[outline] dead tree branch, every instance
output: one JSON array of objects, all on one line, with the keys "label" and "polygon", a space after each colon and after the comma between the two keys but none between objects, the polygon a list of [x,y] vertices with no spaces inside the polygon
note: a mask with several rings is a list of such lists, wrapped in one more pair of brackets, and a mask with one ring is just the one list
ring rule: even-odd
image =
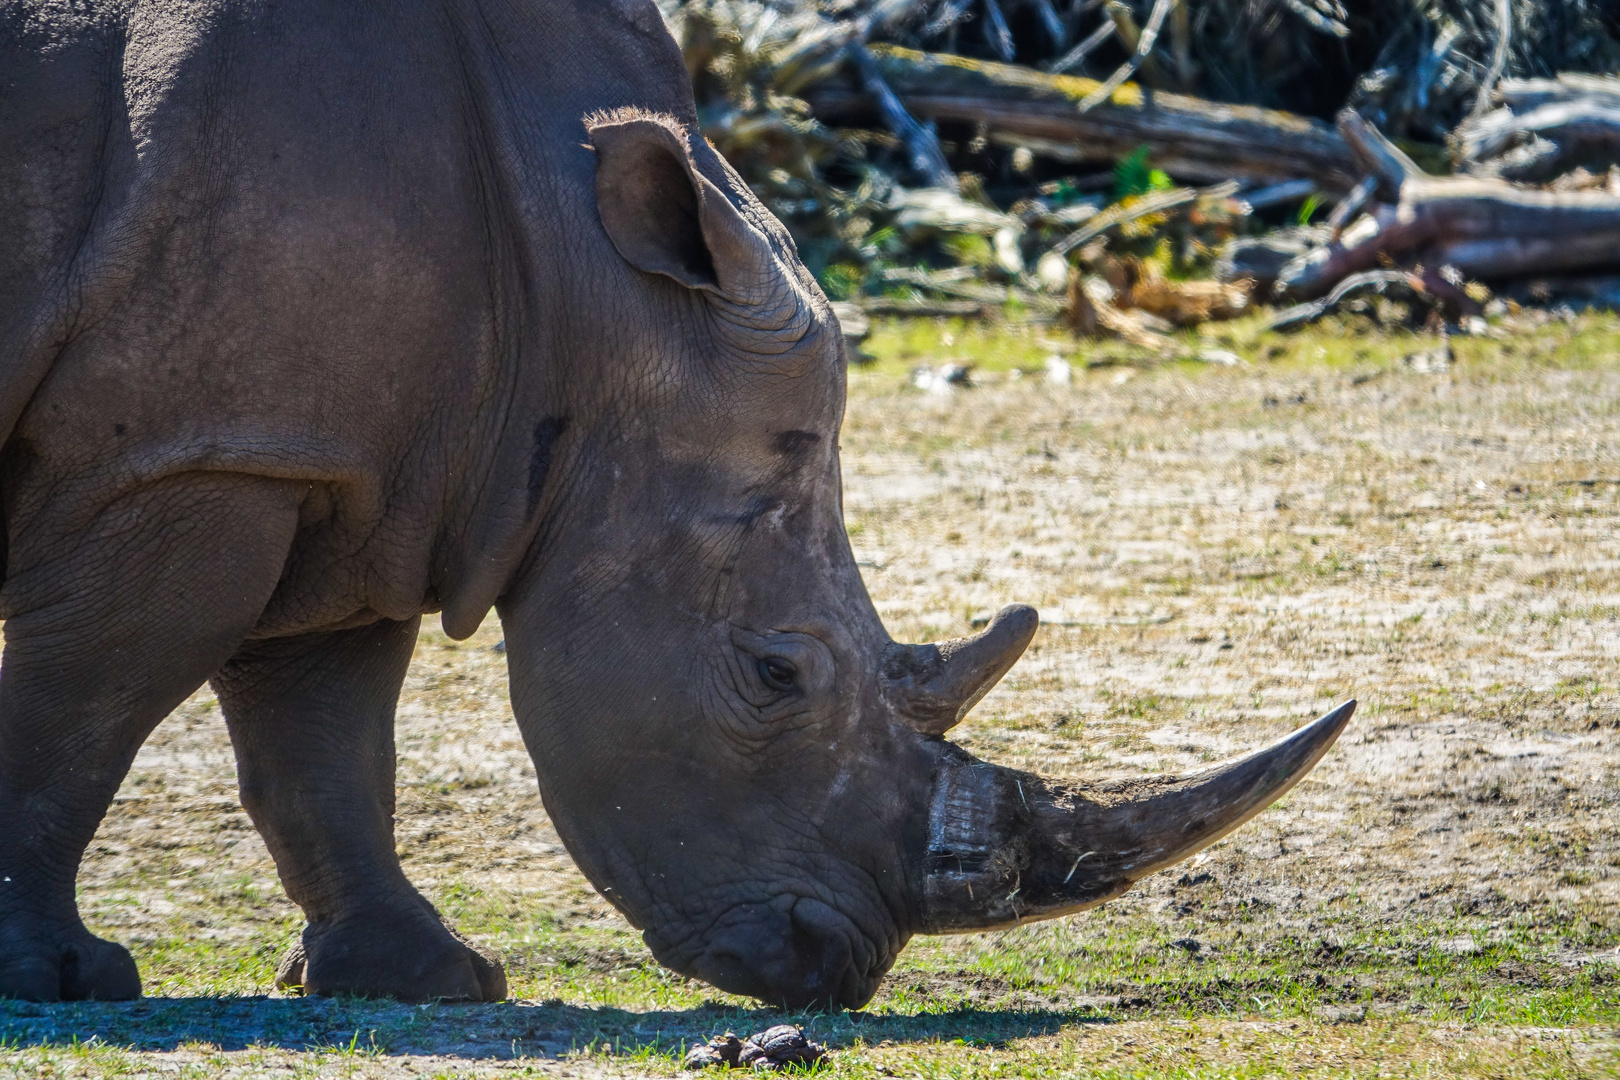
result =
[{"label": "dead tree branch", "polygon": [[1356,114],[1348,110],[1339,117],[1339,130],[1360,162],[1379,179],[1379,196],[1395,195],[1352,224],[1338,239],[1295,260],[1278,276],[1281,285],[1296,296],[1320,296],[1348,276],[1377,267],[1384,259],[1416,257],[1431,266],[1453,266],[1468,278],[1487,279],[1588,270],[1620,265],[1620,197],[1590,192],[1560,193],[1523,189],[1492,179],[1434,177],[1425,173]]},{"label": "dead tree branch", "polygon": [[[1349,190],[1368,170],[1358,166],[1342,138],[1321,122],[1279,111],[1217,103],[1170,93],[1147,94],[1130,82],[1118,87],[1107,102],[1083,113],[1076,106],[1099,89],[1095,80],[1041,73],[1025,68],[945,54],[930,54],[891,45],[871,45],[869,52],[884,79],[912,116],[983,129],[992,141],[1028,146],[1038,154],[1071,163],[1110,164],[1147,145],[1155,164],[1173,176],[1193,181],[1218,182],[1233,178],[1270,183],[1307,176],[1328,192]],[[876,112],[876,99],[846,84],[826,79],[803,94],[815,115],[825,123],[857,123]]]}]

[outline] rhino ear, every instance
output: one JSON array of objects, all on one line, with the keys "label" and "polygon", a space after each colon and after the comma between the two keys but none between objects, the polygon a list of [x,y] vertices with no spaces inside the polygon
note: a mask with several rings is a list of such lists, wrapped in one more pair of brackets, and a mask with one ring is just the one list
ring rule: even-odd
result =
[{"label": "rhino ear", "polygon": [[690,288],[710,292],[740,304],[766,303],[782,284],[782,273],[769,241],[747,221],[724,193],[697,170],[683,132],[672,118],[634,113],[592,117],[586,121],[597,156],[596,193],[601,222],[617,250],[630,264],[646,272],[665,275]]}]

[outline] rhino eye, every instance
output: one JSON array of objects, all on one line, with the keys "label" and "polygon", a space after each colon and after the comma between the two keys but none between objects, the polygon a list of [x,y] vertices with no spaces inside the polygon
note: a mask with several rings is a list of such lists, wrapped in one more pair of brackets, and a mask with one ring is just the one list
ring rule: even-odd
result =
[{"label": "rhino eye", "polygon": [[771,689],[780,692],[788,692],[795,689],[796,671],[792,664],[778,657],[766,657],[758,660],[757,669],[762,682]]}]

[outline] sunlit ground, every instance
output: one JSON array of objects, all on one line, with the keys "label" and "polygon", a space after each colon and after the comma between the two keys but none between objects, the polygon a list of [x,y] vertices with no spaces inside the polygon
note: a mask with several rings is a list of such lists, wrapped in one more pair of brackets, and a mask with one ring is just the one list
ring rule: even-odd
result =
[{"label": "sunlit ground", "polygon": [[[852,374],[843,449],[849,531],[879,610],[898,639],[953,637],[1008,600],[1035,602],[1048,623],[1023,661],[958,732],[981,757],[1062,776],[1184,771],[1262,744],[1351,695],[1363,706],[1339,746],[1291,796],[1211,851],[1096,912],[1000,934],[913,941],[874,1003],[861,1014],[800,1019],[833,1050],[828,1076],[1595,1076],[1620,1074],[1620,365],[1620,322],[1605,315],[1452,341],[1452,366],[1402,362],[1436,342],[1339,323],[1288,338],[1230,325],[1204,339],[1245,358],[1244,366],[1153,365],[1124,347],[1074,345],[1055,330],[925,322],[880,324],[868,346],[879,362]],[[134,948],[150,998],[134,1005],[0,1005],[0,1068],[18,1076],[445,1076],[673,1072],[684,1046],[727,1028],[751,1032],[781,1017],[658,969],[635,933],[580,878],[546,820],[510,711],[494,621],[465,643],[424,632],[399,712],[399,846],[409,874],[467,932],[504,955],[515,1001],[495,1006],[421,1006],[287,999],[272,992],[274,962],[301,924],[235,797],[233,760],[214,698],[201,692],[157,730],[87,856],[80,896],[89,926]],[[976,363],[979,386],[940,395],[911,388],[910,368],[949,361]],[[1054,353],[1073,365],[1071,383],[1050,384],[1044,366]]]}]

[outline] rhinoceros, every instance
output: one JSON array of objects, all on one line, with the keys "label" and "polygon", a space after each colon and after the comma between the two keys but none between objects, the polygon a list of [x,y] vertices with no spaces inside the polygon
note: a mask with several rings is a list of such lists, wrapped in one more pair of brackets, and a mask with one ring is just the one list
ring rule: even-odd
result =
[{"label": "rhinoceros", "polygon": [[190,0],[186,3],[8,0],[0,8],[0,506],[3,510],[5,643],[0,691],[0,995],[39,1000],[135,998],[141,983],[129,951],[89,933],[75,908],[78,863],[142,741],[187,695],[212,682],[237,756],[241,798],[307,923],[277,978],[311,993],[493,1001],[507,993],[501,964],[459,936],[403,875],[394,847],[394,710],[423,614],[438,612],[450,637],[467,638],[494,608],[506,633],[512,705],[552,820],[584,875],[639,929],[660,963],[729,991],[789,1006],[861,1006],[912,935],[1002,927],[1087,909],[1225,835],[1295,784],[1339,735],[1352,702],[1248,758],[1199,775],[1092,784],[1051,781],[978,760],[943,738],[1015,662],[1038,629],[1031,607],[1008,606],[975,637],[918,646],[889,638],[864,587],[843,526],[838,448],[847,361],[835,317],[786,232],[699,134],[686,67],[652,0]]}]

